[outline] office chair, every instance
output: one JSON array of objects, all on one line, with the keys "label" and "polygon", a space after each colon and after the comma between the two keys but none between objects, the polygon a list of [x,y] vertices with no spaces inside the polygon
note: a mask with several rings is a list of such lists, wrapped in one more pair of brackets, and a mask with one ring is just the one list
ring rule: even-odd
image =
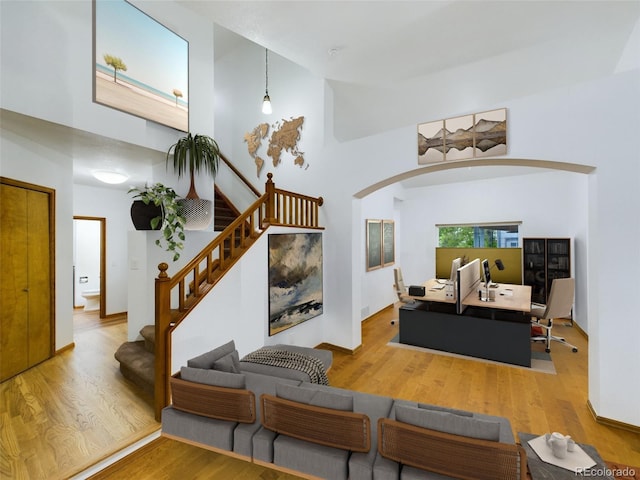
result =
[{"label": "office chair", "polygon": [[[536,321],[532,321],[532,326],[540,327],[543,331],[543,335],[532,336],[532,341],[546,341],[546,346],[545,351],[550,353],[550,345],[551,341],[557,341],[571,348],[574,353],[578,351],[577,347],[567,342],[564,338],[553,336],[552,333],[553,322],[554,318],[566,317],[571,315],[574,300],[575,282],[573,278],[553,279],[547,305],[542,304],[532,303],[531,308],[531,317],[535,317]],[[547,320],[546,324],[541,323],[541,320]]]},{"label": "office chair", "polygon": [[394,268],[394,288],[399,300],[404,303],[409,303],[414,302],[412,298],[408,296],[408,291],[404,283],[401,270],[400,268]]}]

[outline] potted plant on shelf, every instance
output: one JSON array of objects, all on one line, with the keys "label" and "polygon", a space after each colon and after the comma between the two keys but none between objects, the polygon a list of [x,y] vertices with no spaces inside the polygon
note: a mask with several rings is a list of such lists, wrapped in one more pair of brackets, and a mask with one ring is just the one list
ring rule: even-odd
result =
[{"label": "potted plant on shelf", "polygon": [[214,139],[205,135],[187,133],[185,137],[181,138],[168,149],[166,160],[168,166],[170,162],[170,158],[173,154],[173,167],[179,178],[188,171],[190,176],[190,189],[184,200],[180,201],[187,221],[185,228],[191,230],[205,229],[210,224],[213,214],[212,201],[201,199],[197,194],[194,182],[194,174],[202,171],[215,178],[219,167],[220,151],[218,145]]},{"label": "potted plant on shelf", "polygon": [[173,189],[160,183],[156,183],[151,186],[147,186],[143,189],[135,188],[130,189],[128,193],[135,193],[135,199],[131,208],[131,218],[137,230],[158,230],[162,231],[162,237],[156,240],[155,244],[162,247],[162,240],[166,241],[166,251],[173,252],[173,261],[177,261],[180,256],[179,250],[183,249],[185,240],[184,227],[186,221],[182,212],[182,208],[178,200],[178,196]]}]

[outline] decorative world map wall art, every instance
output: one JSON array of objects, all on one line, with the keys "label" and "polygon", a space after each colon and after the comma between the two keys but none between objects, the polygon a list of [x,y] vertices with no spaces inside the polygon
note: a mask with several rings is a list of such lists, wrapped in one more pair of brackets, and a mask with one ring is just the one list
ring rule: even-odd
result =
[{"label": "decorative world map wall art", "polygon": [[276,167],[281,163],[283,151],[288,152],[293,158],[293,164],[306,169],[309,167],[304,158],[304,152],[300,151],[297,144],[300,138],[304,117],[302,116],[295,118],[291,117],[289,120],[283,119],[270,126],[268,123],[262,123],[255,127],[252,131],[245,133],[244,140],[247,144],[248,152],[255,162],[258,178],[266,160],[259,155],[259,150],[263,144],[263,139],[267,138],[271,129],[271,135],[268,141],[268,145],[266,155],[272,159],[273,166]]},{"label": "decorative world map wall art", "polygon": [[418,163],[422,164],[475,158],[505,155],[507,151],[507,133],[506,108],[424,123],[418,125]]}]

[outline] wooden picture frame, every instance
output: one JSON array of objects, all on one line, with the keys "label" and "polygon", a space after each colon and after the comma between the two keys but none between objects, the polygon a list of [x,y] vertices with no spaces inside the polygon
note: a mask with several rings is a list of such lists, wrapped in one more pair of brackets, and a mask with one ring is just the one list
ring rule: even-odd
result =
[{"label": "wooden picture frame", "polygon": [[368,219],[366,221],[366,271],[369,271],[383,267],[382,233],[383,223],[382,220]]}]

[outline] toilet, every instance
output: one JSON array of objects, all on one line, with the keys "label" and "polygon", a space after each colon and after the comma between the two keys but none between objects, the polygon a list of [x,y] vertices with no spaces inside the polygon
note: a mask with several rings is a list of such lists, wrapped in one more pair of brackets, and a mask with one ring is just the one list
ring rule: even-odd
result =
[{"label": "toilet", "polygon": [[85,298],[85,302],[84,311],[94,311],[99,310],[100,306],[100,292],[99,288],[94,290],[86,290],[81,293],[81,297]]}]

